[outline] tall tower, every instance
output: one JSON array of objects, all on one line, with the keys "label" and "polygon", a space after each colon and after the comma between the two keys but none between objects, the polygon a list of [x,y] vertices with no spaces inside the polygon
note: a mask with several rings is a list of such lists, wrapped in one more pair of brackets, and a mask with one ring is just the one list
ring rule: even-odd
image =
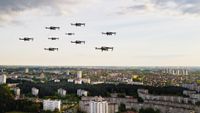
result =
[{"label": "tall tower", "polygon": [[70,71],[68,69],[66,72],[67,75],[70,75]]},{"label": "tall tower", "polygon": [[25,68],[25,72],[26,74],[29,73],[29,68]]},{"label": "tall tower", "polygon": [[78,71],[77,74],[77,78],[80,79],[82,78],[82,71]]}]

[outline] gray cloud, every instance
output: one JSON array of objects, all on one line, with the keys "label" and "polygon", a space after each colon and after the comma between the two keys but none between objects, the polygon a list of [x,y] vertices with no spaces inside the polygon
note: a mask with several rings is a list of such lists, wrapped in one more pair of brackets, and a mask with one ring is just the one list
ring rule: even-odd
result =
[{"label": "gray cloud", "polygon": [[170,10],[177,11],[184,14],[200,14],[200,0],[152,0],[152,3],[157,7],[162,9],[165,8]]},{"label": "gray cloud", "polygon": [[135,6],[131,6],[126,9],[137,10],[142,10],[147,9],[147,6],[145,5],[133,5]]},{"label": "gray cloud", "polygon": [[46,11],[52,11],[57,14],[66,14],[72,12],[77,6],[82,5],[88,1],[90,0],[84,0],[84,3],[83,0],[0,0],[0,21],[6,20],[10,20],[8,18],[14,15],[17,15],[22,12],[29,10],[33,10],[35,9],[40,11],[41,14],[41,12],[48,13],[52,13],[52,12],[45,12],[44,9],[49,9]]},{"label": "gray cloud", "polygon": [[123,14],[122,12],[128,12],[145,11],[166,11],[174,13],[185,14],[187,14],[200,15],[200,0],[133,0],[131,5],[127,7],[125,8],[127,9],[122,9],[122,11],[121,13]]}]

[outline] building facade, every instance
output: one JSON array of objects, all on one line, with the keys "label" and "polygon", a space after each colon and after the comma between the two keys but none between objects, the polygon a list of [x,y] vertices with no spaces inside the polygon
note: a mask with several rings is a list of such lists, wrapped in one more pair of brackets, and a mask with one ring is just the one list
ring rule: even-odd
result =
[{"label": "building facade", "polygon": [[92,99],[89,103],[89,113],[108,113],[108,102],[102,99],[104,98],[100,97],[95,97],[93,101]]},{"label": "building facade", "polygon": [[7,76],[3,74],[4,75],[0,75],[0,84],[6,84],[6,80]]},{"label": "building facade", "polygon": [[57,108],[60,112],[61,108],[61,101],[59,100],[43,100],[43,110],[47,111],[45,110],[55,111]]},{"label": "building facade", "polygon": [[66,96],[66,90],[65,90],[61,88],[59,89],[58,90],[58,94],[61,96]]},{"label": "building facade", "polygon": [[78,89],[77,91],[77,95],[80,96],[87,96],[88,95],[88,91],[82,90],[83,89]]},{"label": "building facade", "polygon": [[34,87],[32,89],[32,95],[37,96],[38,96],[39,92],[39,89],[38,89]]},{"label": "building facade", "polygon": [[82,78],[82,71],[78,71],[77,74],[77,78],[80,79]]},{"label": "building facade", "polygon": [[16,87],[14,90],[14,94],[17,96],[20,96],[20,88]]}]

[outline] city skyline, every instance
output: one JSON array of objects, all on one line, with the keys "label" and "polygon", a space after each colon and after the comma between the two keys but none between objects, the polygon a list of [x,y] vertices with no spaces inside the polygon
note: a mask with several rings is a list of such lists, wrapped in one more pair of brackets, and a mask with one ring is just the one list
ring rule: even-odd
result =
[{"label": "city skyline", "polygon": [[[175,0],[162,1],[158,0],[126,0],[128,1],[118,0],[114,1],[108,0],[87,0],[83,1],[79,0],[32,0],[28,1],[10,0],[0,1],[0,36],[1,34],[0,42],[1,52],[0,59],[1,65],[27,65],[60,66],[142,66],[199,66],[200,58],[199,60],[200,54],[199,52],[200,46],[198,42],[200,42],[199,22],[200,18],[200,1],[196,0],[185,0],[181,1]],[[101,46],[114,46],[114,51],[105,52],[97,51],[94,49]],[[108,31],[116,31],[118,35],[109,37],[102,36],[101,32],[105,32]],[[77,39],[86,41],[86,45],[74,45],[69,42]],[[85,22],[87,26],[80,28],[69,25],[75,22]],[[17,40],[21,37],[34,37],[34,42],[25,42]],[[44,28],[48,26],[58,26],[62,28],[58,31],[49,31]],[[48,47],[59,47],[59,52],[50,52],[43,50]],[[61,39],[57,41],[51,41],[47,39],[52,36],[57,36]],[[76,36],[66,36],[65,32],[75,32]]]}]

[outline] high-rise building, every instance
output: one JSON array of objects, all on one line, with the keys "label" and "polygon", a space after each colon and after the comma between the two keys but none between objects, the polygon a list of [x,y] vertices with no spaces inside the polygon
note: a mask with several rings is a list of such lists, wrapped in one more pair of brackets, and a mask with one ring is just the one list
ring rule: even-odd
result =
[{"label": "high-rise building", "polygon": [[101,97],[95,97],[94,99],[89,102],[89,113],[108,113],[108,102],[102,99],[104,98]]},{"label": "high-rise building", "polygon": [[39,92],[39,89],[33,87],[32,90],[32,95],[37,96]]},{"label": "high-rise building", "polygon": [[29,73],[29,68],[26,68],[25,71],[25,73]]},{"label": "high-rise building", "polygon": [[45,75],[43,71],[40,75],[40,79],[44,79],[45,77]]},{"label": "high-rise building", "polygon": [[61,101],[59,100],[43,100],[43,110],[46,110],[44,111],[48,110],[53,111],[57,109],[60,111],[61,109]]},{"label": "high-rise building", "polygon": [[66,75],[70,75],[70,71],[68,69],[66,72]]},{"label": "high-rise building", "polygon": [[77,78],[80,79],[82,78],[82,71],[78,71],[77,74]]},{"label": "high-rise building", "polygon": [[4,74],[2,75],[0,75],[0,84],[6,84],[6,80],[7,76]]}]

